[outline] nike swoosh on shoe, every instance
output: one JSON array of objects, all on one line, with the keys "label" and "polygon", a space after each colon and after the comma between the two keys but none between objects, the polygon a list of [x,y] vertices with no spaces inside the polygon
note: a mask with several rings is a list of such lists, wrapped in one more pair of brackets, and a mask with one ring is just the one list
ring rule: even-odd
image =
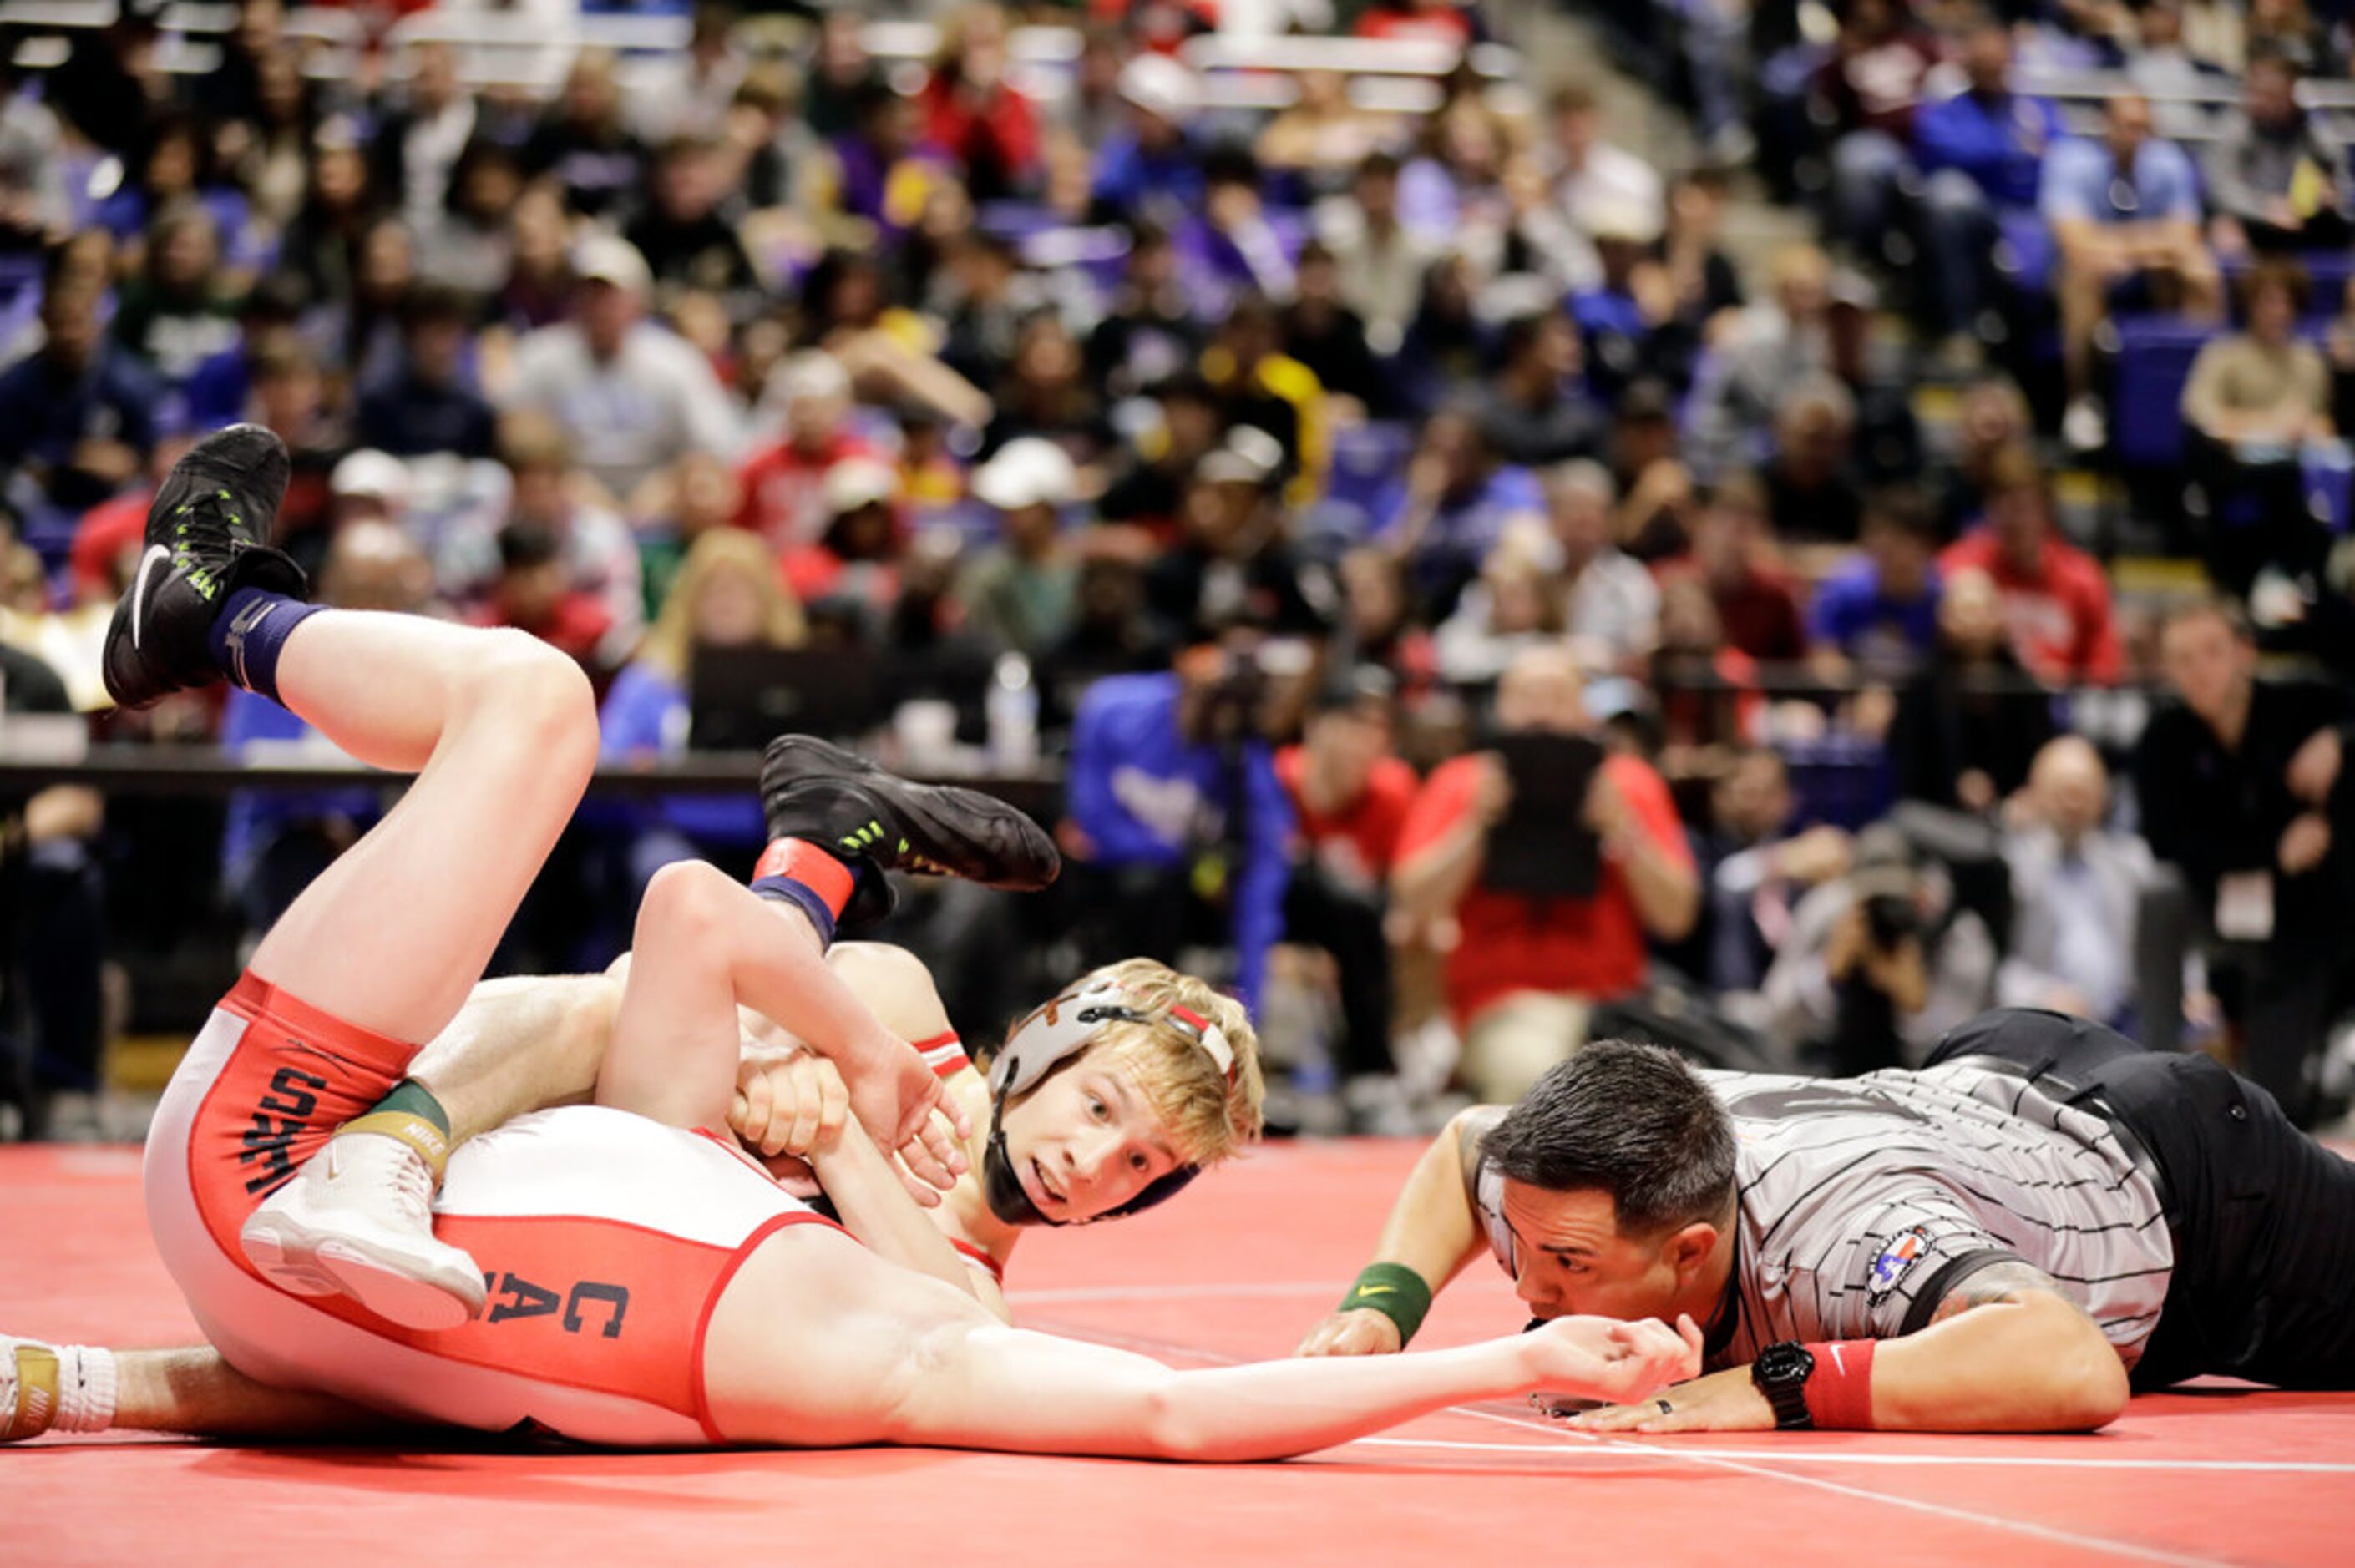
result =
[{"label": "nike swoosh on shoe", "polygon": [[150,573],[159,559],[169,561],[172,552],[166,546],[155,545],[150,546],[142,558],[132,593],[132,642],[134,650],[141,650],[144,606]]}]

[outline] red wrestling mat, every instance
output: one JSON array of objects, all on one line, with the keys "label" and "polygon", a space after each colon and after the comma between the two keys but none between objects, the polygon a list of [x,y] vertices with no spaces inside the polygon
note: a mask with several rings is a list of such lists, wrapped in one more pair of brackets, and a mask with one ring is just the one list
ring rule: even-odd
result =
[{"label": "red wrestling mat", "polygon": [[[305,1550],[348,1562],[590,1563],[727,1558],[827,1563],[1479,1563],[1499,1560],[1758,1563],[1818,1556],[1846,1562],[2344,1563],[2355,1501],[2355,1399],[2218,1388],[2138,1401],[2126,1419],[2098,1437],[2008,1439],[1822,1434],[1594,1441],[1504,1404],[1451,1410],[1372,1440],[1286,1465],[1214,1469],[913,1451],[676,1455],[518,1452],[459,1441],[434,1452],[229,1448],[140,1439],[57,1440],[0,1452],[2,1558],[18,1563],[226,1563]],[[1401,1142],[1279,1147],[1203,1181],[1171,1208],[1117,1225],[1032,1240],[1008,1281],[1024,1322],[1150,1351],[1179,1365],[1284,1353],[1341,1292],[1417,1150]],[[112,1344],[187,1342],[194,1330],[148,1245],[132,1150],[0,1150],[0,1329]],[[1438,1344],[1519,1327],[1508,1284],[1476,1266],[1436,1309],[1423,1339]]]}]

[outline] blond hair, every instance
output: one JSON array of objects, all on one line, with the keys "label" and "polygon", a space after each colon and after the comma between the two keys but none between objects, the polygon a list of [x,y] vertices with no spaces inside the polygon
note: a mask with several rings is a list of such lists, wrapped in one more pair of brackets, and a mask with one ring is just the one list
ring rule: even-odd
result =
[{"label": "blond hair", "polygon": [[691,545],[652,625],[640,642],[637,657],[677,679],[685,679],[693,641],[695,605],[702,590],[714,577],[728,571],[741,571],[754,582],[762,601],[762,641],[773,647],[798,646],[807,635],[802,605],[780,581],[776,566],[761,536],[725,526],[705,532]]},{"label": "blond hair", "polygon": [[[1090,1047],[1090,1054],[1101,1052],[1136,1084],[1188,1164],[1206,1167],[1232,1158],[1260,1138],[1264,1088],[1256,1034],[1244,1006],[1199,980],[1147,959],[1130,959],[1100,968],[1077,981],[1074,990],[1107,983],[1118,986],[1131,1007],[1148,1015],[1148,1022],[1112,1023]],[[1173,1007],[1197,1012],[1223,1033],[1232,1052],[1234,1074],[1231,1084],[1206,1050],[1167,1021]]]}]

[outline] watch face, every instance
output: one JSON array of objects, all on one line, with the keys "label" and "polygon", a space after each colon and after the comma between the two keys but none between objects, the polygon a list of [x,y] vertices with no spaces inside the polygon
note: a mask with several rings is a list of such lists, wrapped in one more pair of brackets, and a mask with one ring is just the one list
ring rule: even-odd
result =
[{"label": "watch face", "polygon": [[1762,1381],[1781,1383],[1804,1383],[1813,1372],[1814,1359],[1810,1353],[1796,1344],[1784,1343],[1770,1346],[1760,1352],[1755,1363],[1756,1370]]}]

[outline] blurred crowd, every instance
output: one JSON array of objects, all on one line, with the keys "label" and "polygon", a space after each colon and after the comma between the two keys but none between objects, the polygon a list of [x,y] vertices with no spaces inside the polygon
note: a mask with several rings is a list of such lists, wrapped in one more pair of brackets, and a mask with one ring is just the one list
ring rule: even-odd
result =
[{"label": "blurred crowd", "polygon": [[[349,48],[272,0],[243,0],[208,70],[175,69],[168,12],[135,0],[50,50],[0,37],[0,668],[10,717],[80,713],[104,742],[214,741],[249,757],[301,755],[302,722],[242,693],[108,714],[97,654],[159,479],[196,434],[242,418],[275,429],[295,456],[279,532],[325,601],[520,627],[566,650],[597,682],[614,766],[746,745],[787,726],[861,736],[908,769],[1056,781],[1065,885],[1019,910],[968,888],[923,889],[891,932],[934,959],[961,1024],[983,1033],[1083,963],[1140,952],[1208,967],[1259,1009],[1292,1080],[1293,1125],[1404,1129],[1451,1084],[1508,1098],[1586,1033],[1640,1026],[1722,1061],[1846,1072],[1914,1060],[1948,1024],[1997,1001],[2051,1006],[2238,1057],[2303,1118],[2327,1109],[2355,864],[2341,758],[2355,641],[2342,428],[2355,387],[2347,123],[2307,110],[2308,83],[2345,78],[2345,8],[2315,4],[1663,0],[1604,16],[1690,111],[1699,155],[1663,166],[1589,79],[1510,52],[1515,10],[1482,0],[1278,7],[1256,26],[1354,36],[1444,66],[1394,75],[1219,63],[1210,0],[940,8],[920,54],[859,9],[678,8],[680,48],[569,47],[613,7],[515,5],[565,50],[550,91],[488,69],[453,18],[503,5],[367,12]],[[0,1032],[35,1089],[89,1090],[109,1015],[176,1025],[170,1004],[106,996],[109,949],[170,950],[190,923],[257,932],[385,803],[379,790],[248,791],[219,814],[65,789],[36,795],[9,830]],[[569,968],[610,959],[652,870],[684,854],[749,864],[762,828],[748,800],[691,793],[643,803],[593,799],[503,960]],[[2150,318],[2200,328],[2179,367],[2181,443],[2150,538],[2222,591],[2124,592],[2072,496],[2126,446],[2120,328]],[[1735,260],[1725,210],[1761,179],[1824,235]],[[2094,124],[2013,85],[2035,66],[2108,73]],[[2187,127],[2184,82],[2238,81],[2239,106]],[[2319,676],[2259,679],[2259,655],[2296,655]]]}]

